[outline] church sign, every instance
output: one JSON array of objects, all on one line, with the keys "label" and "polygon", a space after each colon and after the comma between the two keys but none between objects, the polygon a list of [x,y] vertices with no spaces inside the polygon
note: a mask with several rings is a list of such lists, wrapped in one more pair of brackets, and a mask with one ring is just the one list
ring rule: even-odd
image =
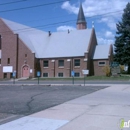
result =
[{"label": "church sign", "polygon": [[119,65],[119,63],[117,62],[112,62],[111,65],[111,67],[118,67]]},{"label": "church sign", "polygon": [[112,75],[117,75],[121,73],[120,67],[118,62],[112,62],[111,65],[111,71]]}]

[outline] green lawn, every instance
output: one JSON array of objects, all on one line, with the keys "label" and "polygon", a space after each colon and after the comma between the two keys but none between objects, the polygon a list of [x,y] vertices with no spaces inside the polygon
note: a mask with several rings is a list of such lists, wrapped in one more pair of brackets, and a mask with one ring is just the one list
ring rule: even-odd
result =
[{"label": "green lawn", "polygon": [[[111,77],[101,76],[89,76],[85,77],[86,80],[90,80],[93,81],[91,80],[95,81],[93,80],[104,81],[110,81],[108,80],[113,81],[126,81],[130,80],[130,75],[122,74],[121,75],[121,76],[112,77],[111,75]],[[40,76],[39,80],[72,80],[72,77],[68,78],[41,78]],[[81,78],[77,77],[74,77],[75,80],[82,80],[85,78],[83,77],[79,77]],[[24,80],[29,80],[27,81],[32,80],[38,80],[38,78],[34,78],[30,79],[29,78],[27,79],[21,79]],[[0,79],[0,81],[6,81],[11,79]]]},{"label": "green lawn", "polygon": [[[122,75],[119,77],[115,76],[117,77],[113,77],[99,76],[88,76],[87,75],[86,80],[118,80],[118,81],[122,80],[126,80],[126,81],[130,80],[130,75]],[[72,76],[71,78],[39,78],[41,80],[72,80]],[[75,77],[75,80],[83,80],[84,77],[80,78]],[[35,79],[33,80],[37,80],[37,78]]]}]

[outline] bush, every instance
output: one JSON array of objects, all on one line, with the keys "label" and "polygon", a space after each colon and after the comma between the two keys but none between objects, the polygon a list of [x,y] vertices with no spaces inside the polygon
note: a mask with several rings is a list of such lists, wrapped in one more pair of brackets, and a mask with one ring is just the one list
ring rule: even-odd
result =
[{"label": "bush", "polygon": [[110,67],[107,65],[103,67],[103,71],[107,77],[109,77],[111,73]]},{"label": "bush", "polygon": [[124,72],[124,65],[120,65],[121,74],[122,73]]}]

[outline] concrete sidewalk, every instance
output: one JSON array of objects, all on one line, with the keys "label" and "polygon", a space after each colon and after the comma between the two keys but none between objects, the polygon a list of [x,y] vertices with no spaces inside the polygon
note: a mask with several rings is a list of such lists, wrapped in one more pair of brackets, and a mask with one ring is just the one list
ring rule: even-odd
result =
[{"label": "concrete sidewalk", "polygon": [[130,86],[128,85],[108,85],[112,87],[109,87],[85,96],[69,101],[65,103],[45,110],[31,115],[26,117],[21,118],[11,122],[4,124],[0,126],[0,130],[119,130],[120,122],[122,118],[127,122],[130,118]]}]

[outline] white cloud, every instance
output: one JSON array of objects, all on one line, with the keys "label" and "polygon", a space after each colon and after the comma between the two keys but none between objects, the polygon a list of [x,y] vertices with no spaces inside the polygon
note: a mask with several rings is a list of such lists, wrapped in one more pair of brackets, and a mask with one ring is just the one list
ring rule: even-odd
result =
[{"label": "white cloud", "polygon": [[114,34],[112,32],[108,31],[106,31],[105,36],[107,38],[114,38]]},{"label": "white cloud", "polygon": [[106,23],[108,27],[112,30],[116,30],[116,19],[113,17],[107,17],[105,18],[101,18],[99,21],[98,19],[98,23]]},{"label": "white cloud", "polygon": [[114,42],[114,40],[112,39],[108,39],[101,37],[97,37],[97,40],[98,44],[113,44]]},{"label": "white cloud", "polygon": [[[130,1],[128,0],[108,0],[110,1],[103,0],[99,2],[99,0],[90,0],[92,1],[85,0],[82,4],[86,18],[87,17],[95,15],[98,15],[110,12],[118,11],[119,10],[123,10],[128,2]],[[76,14],[78,14],[79,6],[80,5],[76,6],[76,4],[72,4],[72,6],[69,1],[67,1],[63,3],[61,7],[63,9],[65,9],[70,12]],[[117,15],[118,14],[113,15],[116,17]]]},{"label": "white cloud", "polygon": [[114,36],[116,35],[112,34],[114,33],[108,30],[103,30],[99,32],[96,32],[96,33],[98,44],[114,44]]},{"label": "white cloud", "polygon": [[[128,2],[130,1],[128,0],[101,0],[102,1],[97,0],[93,0],[87,1],[89,0],[84,0],[84,2],[82,4],[84,11],[86,17],[90,17],[97,16],[99,18],[98,14],[99,15],[104,14],[107,14],[107,16],[105,15],[100,16],[101,19],[100,22],[105,23],[111,30],[115,30],[116,28],[116,23],[115,25],[117,18],[118,20],[121,16],[122,11],[120,10],[123,10]],[[77,15],[78,13],[79,7],[79,3],[78,5],[78,6],[77,6],[73,4],[69,4],[71,3],[67,1],[62,4],[61,8],[66,10]],[[115,12],[116,11],[120,11],[116,13],[112,13],[108,14],[107,13],[111,12]]]},{"label": "white cloud", "polygon": [[79,8],[75,7],[75,5],[71,5],[69,1],[67,1],[63,3],[61,7],[63,9],[65,9],[71,13],[78,14],[78,12]]},{"label": "white cloud", "polygon": [[76,30],[76,28],[71,26],[69,26],[63,25],[65,26],[61,26],[57,27],[57,31],[64,31],[71,30],[69,31],[73,30]]}]

